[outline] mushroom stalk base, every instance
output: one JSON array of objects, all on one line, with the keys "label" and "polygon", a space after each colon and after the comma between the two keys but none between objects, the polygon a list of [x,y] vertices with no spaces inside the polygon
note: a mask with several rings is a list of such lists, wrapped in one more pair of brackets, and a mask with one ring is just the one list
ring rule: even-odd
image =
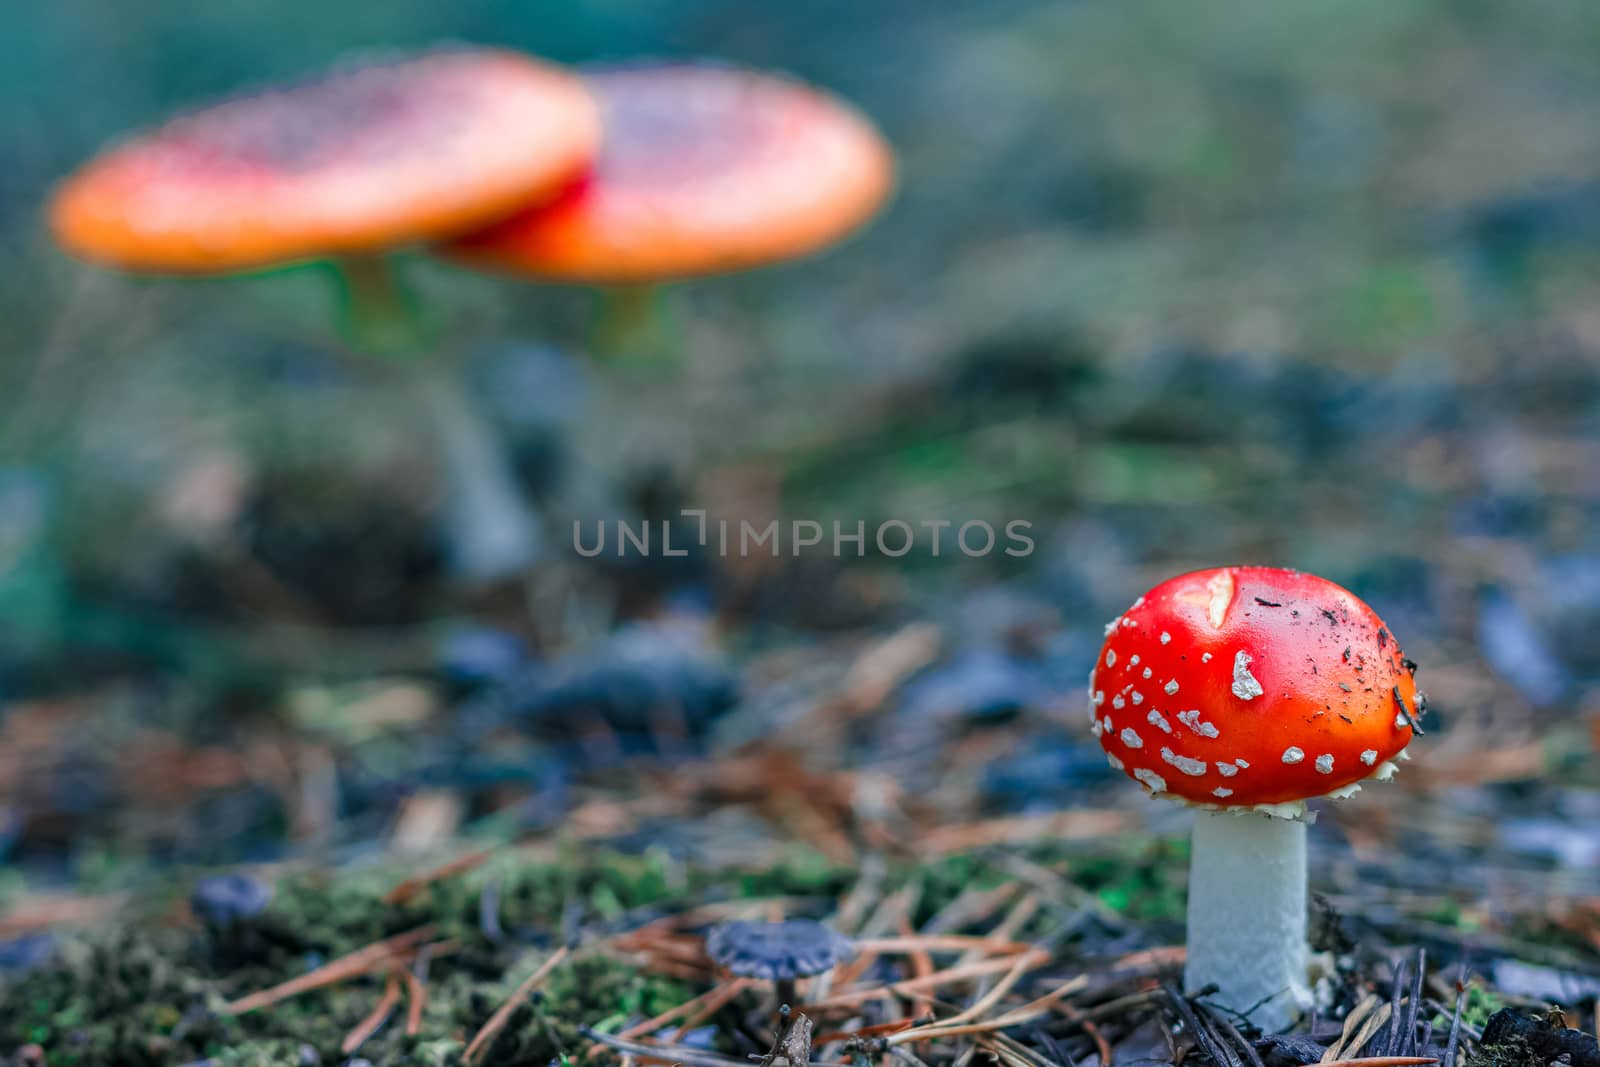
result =
[{"label": "mushroom stalk base", "polygon": [[520,492],[502,440],[449,369],[424,358],[430,347],[428,324],[387,256],[375,255],[340,257],[334,264],[342,288],[344,329],[356,347],[373,355],[403,358],[415,401],[437,437],[446,485],[442,534],[453,572],[468,582],[487,583],[509,578],[526,569],[537,558],[540,532],[537,517]]},{"label": "mushroom stalk base", "polygon": [[1254,814],[1201,812],[1197,814],[1193,834],[1188,909],[1186,991],[1192,994],[1210,984],[1219,988],[1211,1001],[1234,1012],[1248,1013],[1250,1022],[1269,1033],[1284,1031],[1312,1003],[1307,980],[1306,915],[1306,823]]},{"label": "mushroom stalk base", "polygon": [[468,581],[493,581],[526,570],[538,555],[539,529],[537,518],[522,498],[502,443],[456,380],[444,370],[420,370],[415,385],[439,440],[448,496],[444,504],[444,532],[453,571]]}]

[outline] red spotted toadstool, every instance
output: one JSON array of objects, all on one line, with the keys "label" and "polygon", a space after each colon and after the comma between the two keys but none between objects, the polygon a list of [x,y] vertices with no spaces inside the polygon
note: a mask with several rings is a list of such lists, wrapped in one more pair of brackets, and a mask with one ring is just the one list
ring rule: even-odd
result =
[{"label": "red spotted toadstool", "polygon": [[1197,808],[1192,847],[1185,984],[1190,992],[1215,984],[1223,1007],[1245,1013],[1265,1031],[1281,1030],[1310,1003],[1306,971],[1306,800],[1351,795],[1368,779],[1387,779],[1415,733],[1420,713],[1411,664],[1374,610],[1344,588],[1314,575],[1267,567],[1229,567],[1183,574],[1153,588],[1110,624],[1088,687],[1093,728],[1112,766],[1135,778],[1150,792]]}]

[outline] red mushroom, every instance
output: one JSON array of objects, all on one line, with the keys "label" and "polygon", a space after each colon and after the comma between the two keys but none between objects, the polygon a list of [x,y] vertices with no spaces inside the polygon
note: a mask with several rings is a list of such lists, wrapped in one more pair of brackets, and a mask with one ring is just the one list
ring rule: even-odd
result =
[{"label": "red mushroom", "polygon": [[558,192],[590,163],[600,139],[598,108],[581,80],[563,70],[505,50],[461,48],[346,66],[319,78],[241,96],[183,116],[116,145],[63,181],[52,198],[49,218],[58,243],[78,257],[130,271],[206,275],[265,268],[312,259],[380,254],[399,246],[455,236],[497,221]]},{"label": "red mushroom", "polygon": [[423,322],[401,293],[386,254],[398,248],[462,235],[561,193],[591,164],[601,137],[598,106],[583,81],[567,71],[509,51],[478,48],[453,48],[342,67],[319,78],[244,95],[178,118],[109,149],[62,182],[50,201],[50,223],[57,242],[74,256],[127,271],[193,275],[229,274],[327,258],[337,265],[345,285],[351,331],[357,348],[407,358],[410,381],[438,437],[450,499],[446,535],[456,570],[470,581],[498,580],[522,570],[535,557],[536,517],[518,490],[502,444],[446,369],[410,359],[427,347]]},{"label": "red mushroom", "polygon": [[1305,1006],[1305,800],[1349,796],[1368,778],[1387,779],[1415,732],[1420,711],[1410,663],[1373,609],[1348,591],[1320,577],[1277,568],[1231,567],[1187,573],[1156,586],[1112,623],[1089,681],[1092,725],[1112,765],[1141,782],[1148,791],[1198,807],[1190,879],[1187,986],[1192,991],[1215,983],[1221,1004],[1240,1012],[1256,1008],[1255,1021],[1267,1029],[1278,1028]]},{"label": "red mushroom", "polygon": [[836,243],[865,224],[883,205],[893,189],[893,153],[870,121],[841,99],[787,77],[713,63],[665,62],[592,70],[585,79],[600,105],[604,132],[598,157],[587,175],[560,197],[441,247],[441,253],[469,268],[536,280],[605,286],[608,307],[598,347],[615,355],[659,347],[651,305],[655,286],[683,279],[741,271],[808,255]]},{"label": "red mushroom", "polygon": [[605,133],[593,170],[560,199],[540,204],[484,231],[458,239],[445,251],[467,266],[540,279],[596,284],[644,284],[741,270],[792,259],[831,245],[864,224],[884,204],[893,184],[892,152],[865,117],[837,98],[789,79],[721,65],[671,63],[642,65],[592,72],[587,81],[600,104]]}]

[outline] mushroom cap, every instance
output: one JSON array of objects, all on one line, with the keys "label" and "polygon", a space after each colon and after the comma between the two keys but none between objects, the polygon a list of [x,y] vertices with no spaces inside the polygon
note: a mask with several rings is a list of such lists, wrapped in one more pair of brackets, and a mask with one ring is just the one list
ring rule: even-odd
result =
[{"label": "mushroom cap", "polygon": [[61,944],[56,934],[45,932],[0,939],[0,974],[20,974],[42,966],[52,960]]},{"label": "mushroom cap", "polygon": [[566,187],[591,160],[600,140],[598,111],[581,78],[510,51],[462,48],[342,68],[313,80],[241,96],[181,117],[109,149],[60,184],[50,205],[50,223],[60,245],[81,258],[133,271],[198,274],[223,273],[329,256],[371,253],[396,245],[442,239],[485,226]]},{"label": "mushroom cap", "polygon": [[219,928],[256,916],[267,909],[274,896],[274,888],[271,883],[241,872],[230,872],[205,877],[197,883],[191,896],[191,910],[206,923]]},{"label": "mushroom cap", "polygon": [[636,283],[735,271],[797,257],[829,245],[864,223],[882,204],[892,188],[892,154],[881,136],[857,111],[829,95],[791,80],[724,66],[675,64],[623,68],[594,72],[588,79],[601,107],[604,137],[593,171],[564,196],[452,244],[445,253],[470,267],[553,280],[595,284]]},{"label": "mushroom cap", "polygon": [[706,941],[707,953],[715,964],[735,975],[780,981],[819,974],[850,958],[854,951],[851,941],[823,924],[808,920],[787,920],[779,922],[734,921],[718,925],[709,932]]},{"label": "mushroom cap", "polygon": [[1418,706],[1411,665],[1374,610],[1347,590],[1325,579],[1291,570],[1261,567],[1228,567],[1184,574],[1154,587],[1111,624],[1090,678],[1090,711],[1095,732],[1112,765],[1140,781],[1149,791],[1200,805],[1294,814],[1300,801],[1323,795],[1348,795],[1363,778],[1393,774],[1393,760],[1412,739]]}]

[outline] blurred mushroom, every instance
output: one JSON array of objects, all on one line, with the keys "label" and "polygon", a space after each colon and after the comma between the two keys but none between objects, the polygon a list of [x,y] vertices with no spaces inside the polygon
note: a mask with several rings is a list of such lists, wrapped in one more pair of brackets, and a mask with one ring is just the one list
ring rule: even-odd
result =
[{"label": "blurred mushroom", "polygon": [[1388,779],[1417,728],[1418,702],[1411,665],[1374,611],[1345,589],[1316,576],[1276,568],[1232,567],[1189,573],[1156,586],[1110,624],[1089,684],[1092,727],[1113,767],[1138,780],[1150,792],[1196,807],[1189,893],[1186,986],[1191,992],[1215,984],[1220,1005],[1249,1016],[1263,1031],[1282,1031],[1309,1003],[1306,969],[1306,799],[1350,796],[1369,778]]},{"label": "blurred mushroom", "polygon": [[594,170],[560,197],[449,245],[445,252],[464,264],[523,276],[591,284],[641,283],[736,271],[797,257],[830,245],[863,224],[882,205],[892,186],[891,151],[868,121],[843,102],[792,80],[719,65],[664,64],[595,71],[586,79],[600,105],[604,134]]},{"label": "blurred mushroom", "polygon": [[833,244],[865,223],[882,205],[892,188],[892,154],[877,131],[855,110],[834,97],[790,79],[721,65],[672,63],[597,70],[587,77],[600,106],[605,134],[592,172],[560,197],[445,247],[442,252],[467,267],[541,280],[624,287],[617,295],[636,296],[652,283],[737,271],[796,258]]},{"label": "blurred mushroom", "polygon": [[380,254],[396,246],[449,237],[501,218],[563,185],[590,160],[599,133],[594,107],[579,81],[563,71],[508,51],[452,48],[419,56],[348,66],[311,80],[238,97],[187,115],[111,148],[62,183],[50,204],[51,225],[62,247],[86,260],[129,271],[200,275],[221,274],[316,259]]},{"label": "blurred mushroom", "polygon": [[[492,223],[563,188],[590,161],[600,136],[595,104],[580,81],[567,73],[510,51],[455,49],[338,69],[314,80],[242,96],[188,115],[106,151],[59,185],[49,209],[55,238],[70,254],[125,271],[191,275],[228,274],[317,259],[334,259],[345,285],[352,338],[368,352],[411,357],[426,345],[420,317],[402,293],[384,253],[398,246],[445,239]],[[414,374],[421,401],[440,438],[449,492],[447,537],[458,572],[470,579],[495,579],[522,568],[532,559],[536,527],[497,442],[455,382],[439,367]]]},{"label": "blurred mushroom", "polygon": [[58,939],[53,933],[44,932],[22,935],[14,938],[0,939],[0,975],[25,973],[49,962],[55,955],[59,947]]},{"label": "blurred mushroom", "polygon": [[737,921],[720,924],[711,930],[706,939],[706,950],[714,964],[733,975],[761,979],[775,983],[780,1008],[794,1005],[796,980],[826,972],[854,955],[853,944],[849,939],[818,922],[807,920],[786,920],[779,922]]},{"label": "blurred mushroom", "polygon": [[274,889],[271,883],[241,872],[230,872],[204,878],[196,884],[191,896],[190,905],[195,915],[209,927],[220,930],[260,915],[270,904],[274,896]]}]

